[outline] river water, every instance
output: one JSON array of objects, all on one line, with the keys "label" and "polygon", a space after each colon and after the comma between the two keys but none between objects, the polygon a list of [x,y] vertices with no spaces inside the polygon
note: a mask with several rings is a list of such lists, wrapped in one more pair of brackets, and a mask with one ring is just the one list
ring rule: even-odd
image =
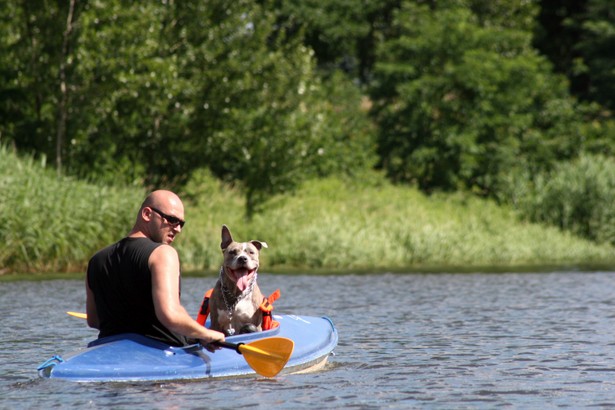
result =
[{"label": "river water", "polygon": [[[340,341],[326,368],[312,374],[285,375],[270,379],[257,377],[231,380],[208,380],[193,382],[82,384],[37,378],[36,367],[48,358],[78,349],[97,336],[82,320],[66,316],[65,311],[83,311],[85,299],[81,280],[27,281],[0,283],[0,409],[65,408],[164,409],[310,408],[405,409],[486,409],[615,408],[615,272],[554,272],[542,273],[387,274],[327,276],[259,274],[259,283],[265,294],[280,288],[283,296],[276,302],[276,312],[330,317],[338,328]],[[195,314],[204,290],[214,285],[214,278],[185,278],[183,284],[182,303]]]}]

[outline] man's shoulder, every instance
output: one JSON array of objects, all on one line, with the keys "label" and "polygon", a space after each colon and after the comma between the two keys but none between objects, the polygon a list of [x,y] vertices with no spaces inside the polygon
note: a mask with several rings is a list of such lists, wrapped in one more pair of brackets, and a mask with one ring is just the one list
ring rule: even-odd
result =
[{"label": "man's shoulder", "polygon": [[110,253],[117,247],[118,243],[117,242],[112,244],[111,244],[99,250],[93,255],[91,259],[95,259],[99,258],[104,257]]},{"label": "man's shoulder", "polygon": [[169,255],[178,255],[178,253],[176,249],[172,246],[168,244],[161,243],[157,243],[157,245],[153,251],[152,253],[162,254]]},{"label": "man's shoulder", "polygon": [[118,242],[119,245],[124,246],[151,246],[155,247],[161,244],[154,241],[148,237],[125,237]]},{"label": "man's shoulder", "polygon": [[131,249],[135,250],[139,249],[152,251],[160,245],[162,245],[146,237],[126,237],[101,249],[92,256],[92,259],[106,258],[109,255],[116,252],[130,252]]},{"label": "man's shoulder", "polygon": [[162,247],[164,247],[164,244],[154,241],[152,239],[145,237],[140,237],[138,238],[126,238],[127,240],[126,246],[129,250],[131,248],[134,252],[143,253],[150,255],[155,252],[156,252]]}]

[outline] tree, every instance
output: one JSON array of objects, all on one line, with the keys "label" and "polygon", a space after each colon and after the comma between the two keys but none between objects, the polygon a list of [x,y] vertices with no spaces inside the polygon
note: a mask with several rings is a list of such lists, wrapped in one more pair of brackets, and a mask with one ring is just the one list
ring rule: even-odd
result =
[{"label": "tree", "polygon": [[286,0],[278,0],[271,9],[277,14],[278,25],[305,33],[304,44],[314,50],[317,64],[322,73],[327,76],[341,69],[353,79],[358,79],[362,85],[369,83],[372,69],[375,62],[375,46],[378,35],[389,26],[392,12],[400,6],[401,0],[307,0],[299,2]]},{"label": "tree", "polygon": [[2,2],[0,6],[0,141],[13,144],[25,152],[36,153],[45,158],[55,158],[57,154],[61,155],[63,147],[56,145],[57,109],[61,91],[58,66],[61,56],[62,33],[66,27],[66,18],[70,4],[36,1]]},{"label": "tree", "polygon": [[530,17],[536,10],[531,3],[499,2],[498,6],[508,6],[511,10],[503,15],[522,16],[516,23],[500,17],[482,2],[473,2],[474,10],[454,0],[430,6],[406,2],[395,16],[394,24],[385,41],[379,46],[374,85],[371,94],[374,101],[374,116],[380,128],[379,149],[382,165],[394,180],[415,183],[424,190],[442,189],[446,190],[471,189],[483,195],[497,195],[506,176],[517,167],[537,169],[550,166],[556,159],[569,158],[575,154],[580,136],[575,131],[577,127],[574,105],[567,95],[567,84],[560,78],[551,74],[551,65],[531,49]]},{"label": "tree", "polygon": [[536,47],[550,59],[557,71],[566,75],[570,82],[571,92],[582,100],[597,102],[611,110],[615,109],[615,19],[615,10],[611,0],[542,0],[535,40]]},{"label": "tree", "polygon": [[[306,178],[337,172],[351,172],[373,161],[372,138],[366,132],[367,115],[360,109],[361,97],[347,80],[338,78],[335,83],[321,82],[316,73],[312,50],[303,45],[301,35],[287,36],[287,31],[276,26],[276,18],[269,5],[247,0],[232,2],[217,0],[206,1],[130,2],[110,0],[72,3],[40,16],[28,9],[29,3],[0,8],[0,28],[5,35],[0,44],[10,57],[19,60],[18,69],[11,69],[11,59],[0,57],[3,91],[45,103],[6,121],[2,132],[21,149],[30,148],[52,157],[56,147],[56,163],[72,175],[115,183],[134,183],[151,187],[183,184],[194,169],[209,168],[220,178],[245,188],[248,214],[252,214],[267,196],[293,189]],[[22,22],[35,22],[37,28],[27,43],[14,18]],[[25,64],[29,43],[38,45],[32,53],[36,64]],[[12,101],[0,106],[6,117],[18,109]],[[39,18],[51,20],[43,28],[50,32],[39,38]],[[350,96],[351,100],[343,101],[338,95]],[[45,131],[28,133],[32,129]]]},{"label": "tree", "polygon": [[[194,167],[206,165],[221,179],[240,184],[245,190],[247,215],[251,216],[268,196],[291,190],[309,177],[366,167],[372,151],[365,151],[371,138],[355,125],[343,129],[337,128],[340,105],[332,106],[315,71],[312,51],[301,43],[301,36],[288,36],[285,30],[278,30],[275,24],[275,14],[262,7],[247,1],[230,3],[221,1],[217,7],[196,2],[178,8],[178,21],[191,21],[184,28],[185,35],[181,39],[181,53],[192,57],[182,69],[182,75],[190,79],[194,89],[189,135],[177,149]],[[366,117],[360,110],[360,97],[357,92],[346,106],[355,105],[351,119]],[[355,156],[352,151],[358,148],[363,153]],[[205,32],[200,25],[209,27]]]},{"label": "tree", "polygon": [[588,72],[589,82],[587,90],[587,97],[607,107],[611,110],[615,110],[615,9],[611,1],[603,0],[588,0],[586,19],[581,23],[582,37],[576,48],[582,56]]},{"label": "tree", "polygon": [[62,162],[64,143],[66,136],[66,127],[68,120],[68,106],[69,97],[67,79],[66,65],[70,64],[69,55],[69,51],[73,29],[76,8],[75,4],[75,0],[70,0],[69,5],[66,23],[66,27],[63,33],[59,69],[59,77],[60,95],[58,107],[57,121],[56,148],[56,165],[59,176],[62,172]]}]

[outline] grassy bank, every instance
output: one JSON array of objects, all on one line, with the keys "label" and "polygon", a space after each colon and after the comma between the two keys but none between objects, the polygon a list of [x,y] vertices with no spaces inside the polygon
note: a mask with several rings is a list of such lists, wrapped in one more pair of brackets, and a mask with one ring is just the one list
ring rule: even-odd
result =
[{"label": "grassy bank", "polygon": [[[248,224],[243,218],[243,201],[239,192],[223,186],[205,174],[197,177],[181,194],[185,198],[187,223],[177,243],[185,272],[213,272],[218,269],[221,257],[219,246],[221,225],[227,223],[237,240],[260,239],[270,244],[262,253],[263,271],[356,271],[407,270],[494,267],[514,269],[530,265],[564,265],[615,264],[615,253],[612,247],[589,242],[551,228],[517,222],[511,211],[497,207],[492,203],[461,195],[427,197],[412,188],[392,186],[377,174],[370,174],[352,182],[334,179],[309,182],[294,196],[283,196],[272,199],[264,211]],[[3,149],[0,156],[0,184],[3,194],[0,200],[0,239],[5,244],[0,253],[2,272],[38,272],[83,271],[88,258],[97,249],[119,238],[129,230],[145,192],[139,189],[106,187],[58,177],[34,161],[20,159]]]},{"label": "grassy bank", "polygon": [[67,178],[58,178],[53,170],[44,168],[42,162],[29,158],[18,158],[6,148],[0,147],[0,240],[3,245],[0,249],[0,273],[13,272],[49,272],[82,270],[94,247],[115,240],[134,220],[136,209],[143,197],[143,192],[127,189],[119,189],[87,183]]},{"label": "grassy bank", "polygon": [[194,229],[187,230],[181,242],[182,256],[192,269],[200,270],[215,269],[220,260],[219,249],[220,225],[225,222],[238,238],[266,240],[270,247],[262,252],[265,270],[369,270],[469,269],[483,267],[520,269],[525,266],[609,264],[614,261],[614,249],[608,246],[600,246],[551,228],[517,222],[512,212],[485,201],[460,195],[427,197],[414,189],[393,186],[377,176],[350,183],[334,179],[309,182],[297,195],[277,198],[271,202],[265,211],[247,225],[241,218],[241,203],[237,196],[225,205],[226,215],[214,209],[207,209],[204,202],[193,207]]}]

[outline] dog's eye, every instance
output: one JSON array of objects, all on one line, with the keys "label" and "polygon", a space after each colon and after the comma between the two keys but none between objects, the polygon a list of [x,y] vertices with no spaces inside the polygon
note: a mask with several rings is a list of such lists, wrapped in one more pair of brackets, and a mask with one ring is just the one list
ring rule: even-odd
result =
[{"label": "dog's eye", "polygon": [[237,249],[231,249],[229,252],[229,254],[234,255],[235,255],[239,252],[238,251]]}]

